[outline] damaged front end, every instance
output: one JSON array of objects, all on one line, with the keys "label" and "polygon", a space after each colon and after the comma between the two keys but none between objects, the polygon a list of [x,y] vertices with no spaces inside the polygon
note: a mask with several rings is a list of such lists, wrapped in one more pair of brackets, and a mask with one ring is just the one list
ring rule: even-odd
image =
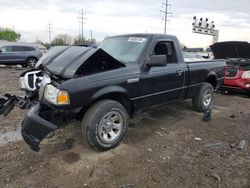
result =
[{"label": "damaged front end", "polygon": [[4,97],[0,98],[0,115],[7,116],[15,106],[16,106],[22,109],[31,109],[27,114],[22,123],[21,133],[24,140],[33,150],[38,151],[40,142],[50,133],[66,124],[70,120],[75,119],[75,116],[82,108],[72,108],[70,101],[70,92],[63,89],[59,89],[61,84],[71,79],[75,79],[97,73],[124,67],[125,65],[121,63],[101,49],[94,49],[82,47],[54,47],[53,49],[48,51],[38,62],[34,70],[30,70],[25,72],[20,75],[19,84],[21,90],[25,92],[25,96],[21,97],[13,95],[7,94]]},{"label": "damaged front end", "polygon": [[33,70],[22,73],[20,76],[19,84],[21,90],[25,91],[25,96],[23,97],[7,94],[6,93],[4,97],[0,98],[0,115],[7,116],[15,106],[24,109],[31,109],[27,114],[23,120],[21,130],[21,134],[25,142],[30,146],[33,151],[39,151],[39,145],[42,140],[51,132],[52,132],[58,128],[57,124],[58,125],[62,125],[65,120],[66,114],[62,111],[57,110],[50,107],[45,102],[43,98],[43,94],[46,86],[51,84],[51,79],[49,75],[45,71],[39,70]]}]

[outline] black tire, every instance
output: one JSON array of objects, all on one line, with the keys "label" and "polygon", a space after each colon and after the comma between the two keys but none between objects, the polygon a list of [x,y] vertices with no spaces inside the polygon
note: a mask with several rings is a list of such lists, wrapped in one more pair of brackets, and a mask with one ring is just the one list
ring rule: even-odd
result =
[{"label": "black tire", "polygon": [[250,97],[250,91],[247,92],[248,97]]},{"label": "black tire", "polygon": [[[213,88],[211,84],[206,82],[205,81],[199,91],[196,92],[192,99],[192,103],[194,110],[198,111],[199,112],[203,112],[209,109],[213,102]],[[206,95],[207,97],[204,96]]]},{"label": "black tire", "polygon": [[36,64],[38,60],[36,58],[32,57],[28,58],[26,61],[26,65],[30,67],[35,67]]},{"label": "black tire", "polygon": [[[126,110],[123,105],[118,102],[111,100],[101,100],[90,107],[85,114],[82,120],[81,125],[84,142],[88,141],[89,145],[98,150],[105,151],[114,148],[119,145],[121,141],[122,141],[127,130],[128,122],[128,114]],[[111,121],[109,120],[115,117],[116,115],[121,123],[121,127],[116,129],[114,120]],[[112,137],[116,138],[113,141],[112,138]],[[113,113],[115,116],[112,116]],[[110,139],[110,141],[107,140]],[[118,125],[120,124],[115,124]]]}]

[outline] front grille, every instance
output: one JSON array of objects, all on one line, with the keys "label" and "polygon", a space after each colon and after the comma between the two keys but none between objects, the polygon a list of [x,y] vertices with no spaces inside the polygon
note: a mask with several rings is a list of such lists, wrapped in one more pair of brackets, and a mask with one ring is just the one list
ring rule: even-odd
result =
[{"label": "front grille", "polygon": [[34,76],[35,75],[31,74],[29,75],[28,76],[28,83],[30,88],[34,88]]},{"label": "front grille", "polygon": [[226,67],[225,73],[225,77],[232,78],[236,77],[239,69],[237,68],[239,67],[229,66],[231,67]]},{"label": "front grille", "polygon": [[41,83],[42,77],[43,76],[41,71],[29,71],[31,72],[26,72],[23,77],[24,85],[26,90],[29,91],[35,91],[40,88],[39,87]]}]

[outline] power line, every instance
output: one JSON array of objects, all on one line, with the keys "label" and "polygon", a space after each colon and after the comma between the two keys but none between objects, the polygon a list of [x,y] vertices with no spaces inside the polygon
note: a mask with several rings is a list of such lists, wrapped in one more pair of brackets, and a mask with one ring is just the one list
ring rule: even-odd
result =
[{"label": "power line", "polygon": [[[81,39],[82,45],[84,40],[82,39],[84,39],[83,34],[83,24],[87,23],[83,21],[87,19],[86,14],[86,12],[83,12],[83,8],[82,10],[81,8],[80,17],[77,18],[80,20],[81,28]],[[80,33],[79,34],[80,36]]]},{"label": "power line", "polygon": [[168,12],[168,9],[171,8],[171,4],[169,4],[168,0],[166,0],[166,2],[162,4],[165,6],[165,10],[161,10],[159,11],[165,14],[164,18],[161,19],[164,21],[164,34],[166,34],[167,21],[168,22],[170,22],[169,18],[168,20],[168,15],[172,15],[172,12]]}]

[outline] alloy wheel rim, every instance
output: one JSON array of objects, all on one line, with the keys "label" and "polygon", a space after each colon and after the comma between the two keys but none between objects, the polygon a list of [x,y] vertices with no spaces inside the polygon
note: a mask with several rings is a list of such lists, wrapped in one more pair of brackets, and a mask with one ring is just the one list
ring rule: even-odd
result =
[{"label": "alloy wheel rim", "polygon": [[206,107],[210,106],[212,99],[212,95],[211,91],[207,89],[204,94],[203,97],[203,105]]},{"label": "alloy wheel rim", "polygon": [[32,67],[34,67],[36,62],[36,60],[34,59],[30,59],[29,61],[29,65]]},{"label": "alloy wheel rim", "polygon": [[121,114],[115,111],[111,111],[104,115],[101,120],[98,127],[98,135],[102,142],[109,144],[117,140],[120,136],[122,132],[124,122],[122,117]]}]

